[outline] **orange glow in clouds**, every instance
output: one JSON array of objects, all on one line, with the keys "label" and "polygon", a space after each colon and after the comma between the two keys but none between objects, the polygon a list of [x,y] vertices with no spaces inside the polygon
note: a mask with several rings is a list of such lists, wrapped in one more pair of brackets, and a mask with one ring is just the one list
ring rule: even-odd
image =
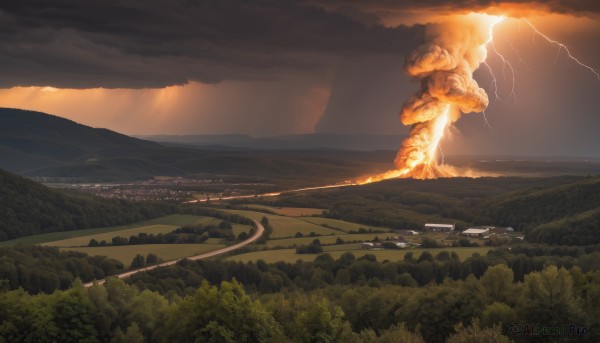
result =
[{"label": "orange glow in clouds", "polygon": [[259,136],[272,131],[270,126],[278,129],[280,134],[307,133],[312,132],[329,99],[329,88],[321,85],[248,81],[225,81],[215,85],[211,85],[194,82],[179,86],[173,86],[156,89],[109,89],[101,88],[79,89],[69,89],[49,87],[15,87],[7,89],[0,89],[0,107],[23,108],[57,115],[89,126],[106,128],[127,134],[190,134],[245,133]]}]

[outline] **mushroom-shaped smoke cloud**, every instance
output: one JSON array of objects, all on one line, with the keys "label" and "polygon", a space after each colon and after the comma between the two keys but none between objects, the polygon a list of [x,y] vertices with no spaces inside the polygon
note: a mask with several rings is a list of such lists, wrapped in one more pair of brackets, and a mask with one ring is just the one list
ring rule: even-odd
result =
[{"label": "mushroom-shaped smoke cloud", "polygon": [[481,112],[487,108],[489,101],[486,93],[473,78],[473,73],[487,57],[486,44],[492,40],[492,27],[504,18],[478,14],[470,14],[441,23],[428,26],[425,43],[409,54],[406,59],[404,69],[408,75],[421,81],[421,89],[406,101],[400,114],[402,123],[406,125],[413,125],[408,137],[404,140],[395,160],[396,169],[383,174],[369,178],[364,182],[370,182],[394,177],[433,178],[454,175],[452,167],[437,164],[436,157],[439,143],[446,129],[464,113]]}]

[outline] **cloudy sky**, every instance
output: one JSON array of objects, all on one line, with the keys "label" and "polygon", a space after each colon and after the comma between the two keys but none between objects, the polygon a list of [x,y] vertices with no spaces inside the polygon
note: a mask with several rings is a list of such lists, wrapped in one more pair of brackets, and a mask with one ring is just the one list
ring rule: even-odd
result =
[{"label": "cloudy sky", "polygon": [[[170,1],[148,0],[21,0],[0,3],[0,106],[33,109],[58,115],[95,127],[105,127],[128,134],[202,134],[245,133],[260,137],[296,133],[407,134],[397,116],[404,102],[420,86],[403,73],[404,56],[423,42],[426,26],[445,17],[477,12],[511,17],[494,28],[494,46],[489,47],[488,63],[497,79],[497,101],[489,70],[483,67],[475,72],[475,78],[491,97],[487,111],[488,127],[481,114],[463,115],[443,149],[454,154],[505,154],[600,155],[600,79],[568,58],[567,51],[535,34],[528,21],[549,37],[565,44],[573,56],[593,67],[600,67],[600,2],[595,0],[479,1],[328,0],[324,1],[296,0],[182,0]],[[512,71],[495,52],[511,63],[515,78],[514,97]]]}]

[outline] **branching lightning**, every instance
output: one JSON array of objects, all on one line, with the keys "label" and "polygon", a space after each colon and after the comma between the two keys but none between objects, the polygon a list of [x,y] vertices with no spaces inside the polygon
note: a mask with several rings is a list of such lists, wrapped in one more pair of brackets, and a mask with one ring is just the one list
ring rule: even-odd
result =
[{"label": "branching lightning", "polygon": [[588,70],[594,74],[599,81],[600,79],[600,70],[592,67],[582,62],[577,58],[571,54],[571,52],[568,47],[564,44],[552,39],[538,30],[528,19],[522,19],[533,29],[534,33],[545,39],[548,42],[554,44],[558,46],[557,57],[561,50],[564,50],[569,58],[580,66]]},{"label": "branching lightning", "polygon": [[513,44],[509,42],[509,44],[511,48],[517,57],[519,61],[519,64],[524,66],[527,69],[531,71],[533,69],[529,67],[529,66],[521,56],[518,51],[514,46]]},{"label": "branching lightning", "polygon": [[[489,28],[489,38],[486,42],[486,45],[489,46],[496,56],[498,56],[502,62],[503,68],[503,77],[506,81],[506,72],[507,66],[510,71],[511,77],[511,88],[507,99],[513,98],[516,104],[518,101],[515,90],[517,85],[516,80],[515,73],[515,69],[505,56],[499,52],[494,43],[494,37],[493,33],[494,27],[505,19],[504,17],[499,17],[499,19],[491,24]],[[498,85],[496,76],[493,71],[493,70],[485,60],[483,63],[488,69],[492,77],[493,88],[495,94],[496,100],[500,100],[507,103],[507,101],[498,96]],[[484,113],[484,117],[487,123],[487,119]]]}]

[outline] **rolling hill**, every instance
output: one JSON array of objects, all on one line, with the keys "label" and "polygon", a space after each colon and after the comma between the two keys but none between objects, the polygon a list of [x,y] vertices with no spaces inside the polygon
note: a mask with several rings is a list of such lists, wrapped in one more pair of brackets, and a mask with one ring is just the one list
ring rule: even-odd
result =
[{"label": "rolling hill", "polygon": [[[5,108],[0,108],[0,168],[25,176],[70,178],[91,181],[143,179],[159,175],[186,176],[207,175],[254,177],[264,179],[286,180],[290,183],[306,185],[332,181],[339,181],[374,171],[373,162],[391,161],[393,155],[386,153],[374,153],[327,150],[292,151],[276,150],[258,151],[246,149],[224,149],[207,150],[185,147],[168,147],[157,143],[134,138],[105,129],[96,129],[59,117],[38,112]],[[378,170],[387,167],[381,163]]]},{"label": "rolling hill", "polygon": [[0,167],[26,176],[83,176],[87,175],[101,177],[130,177],[136,174],[143,176],[159,173],[169,174],[175,171],[159,163],[155,163],[136,157],[151,151],[163,149],[158,143],[146,141],[119,134],[110,130],[91,128],[66,119],[38,112],[4,108],[0,108]]},{"label": "rolling hill", "polygon": [[112,226],[135,222],[174,212],[174,206],[164,204],[142,203],[133,203],[122,200],[118,200],[99,198],[88,195],[52,189],[35,182],[2,170],[0,170],[0,241],[36,234],[60,231],[66,231],[97,227]]}]

